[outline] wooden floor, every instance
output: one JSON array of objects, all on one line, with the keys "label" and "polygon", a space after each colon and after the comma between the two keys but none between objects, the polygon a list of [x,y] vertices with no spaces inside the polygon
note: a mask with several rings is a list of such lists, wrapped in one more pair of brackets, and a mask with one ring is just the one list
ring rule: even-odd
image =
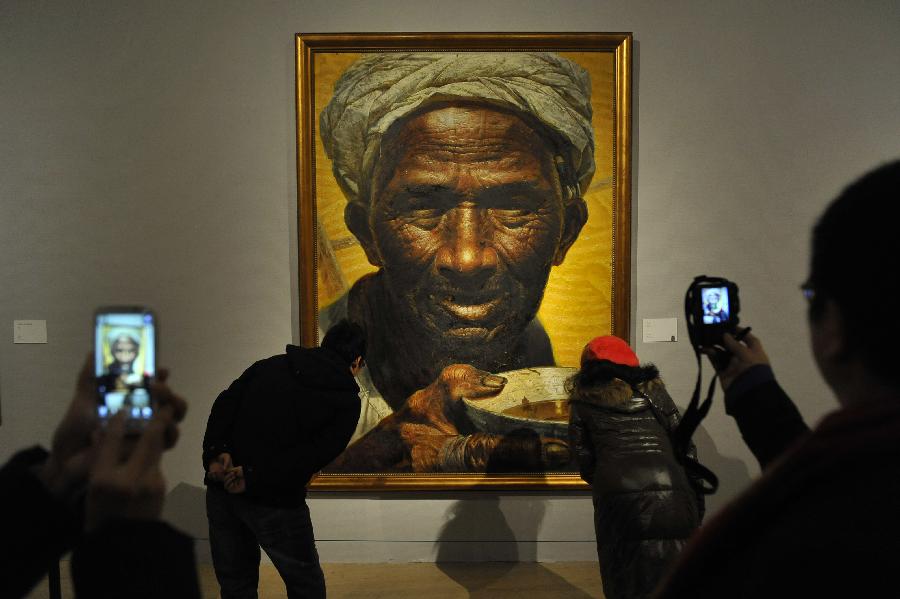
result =
[{"label": "wooden floor", "polygon": [[[329,599],[357,598],[426,599],[486,598],[573,599],[603,599],[599,571],[596,562],[566,562],[562,563],[441,563],[365,564],[323,564],[327,583]],[[261,565],[259,598],[263,599],[285,597],[284,585],[272,565]],[[199,568],[204,599],[218,598],[218,588],[211,565],[201,564]],[[63,598],[74,598],[68,574],[68,562],[62,562]],[[45,599],[49,597],[46,579],[29,595],[29,599]]]}]

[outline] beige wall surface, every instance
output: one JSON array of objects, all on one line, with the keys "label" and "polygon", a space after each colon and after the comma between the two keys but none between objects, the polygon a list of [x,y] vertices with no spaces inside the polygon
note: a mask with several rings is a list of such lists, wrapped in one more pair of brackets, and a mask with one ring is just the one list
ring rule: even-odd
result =
[{"label": "beige wall surface", "polygon": [[[615,1],[223,1],[2,1],[0,8],[0,326],[0,461],[27,444],[47,443],[71,393],[76,370],[90,348],[92,310],[99,305],[137,303],[154,307],[160,320],[160,362],[172,368],[172,384],[192,402],[179,442],[163,465],[172,493],[166,515],[200,538],[204,537],[200,445],[209,409],[217,393],[256,359],[280,352],[297,331],[295,135],[293,37],[294,32],[411,31],[633,31],[635,36],[633,316],[637,354],[659,366],[677,403],[686,404],[697,373],[680,314],[684,289],[695,274],[725,275],[741,284],[742,318],[764,340],[780,380],[811,424],[835,406],[809,355],[800,285],[805,276],[809,228],[828,200],[850,179],[900,151],[900,4],[892,0],[859,2]],[[428,496],[318,496],[311,502],[323,558],[341,561],[459,559],[592,559],[589,498],[531,493]],[[698,435],[701,456],[723,479],[713,510],[747,485],[758,469],[719,399]],[[680,317],[679,343],[641,344],[641,318]],[[46,319],[47,345],[13,345],[10,333],[14,319]]]}]

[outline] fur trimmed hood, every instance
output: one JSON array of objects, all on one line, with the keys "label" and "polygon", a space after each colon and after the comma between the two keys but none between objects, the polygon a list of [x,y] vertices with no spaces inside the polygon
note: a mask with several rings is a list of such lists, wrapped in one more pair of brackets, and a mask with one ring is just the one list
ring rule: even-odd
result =
[{"label": "fur trimmed hood", "polygon": [[[584,388],[570,387],[569,402],[583,403],[604,407],[623,407],[633,398],[637,396],[630,384],[620,378],[614,378],[605,383]],[[648,396],[653,397],[659,395],[661,391],[665,391],[665,386],[660,376],[648,381],[641,382],[636,385],[638,390]]]}]

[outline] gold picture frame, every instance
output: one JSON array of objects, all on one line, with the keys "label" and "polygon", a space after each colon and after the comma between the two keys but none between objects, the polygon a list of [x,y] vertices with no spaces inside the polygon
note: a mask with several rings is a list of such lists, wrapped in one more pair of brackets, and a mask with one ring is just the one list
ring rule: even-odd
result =
[{"label": "gold picture frame", "polygon": [[[589,189],[579,190],[588,201],[587,223],[569,253],[569,258],[550,275],[538,314],[553,344],[554,357],[559,365],[576,366],[583,344],[595,335],[613,334],[629,341],[631,249],[631,110],[632,34],[626,33],[412,33],[296,34],[296,83],[300,345],[310,348],[319,344],[319,312],[363,274],[374,270],[343,223],[344,201],[320,136],[319,119],[338,76],[362,54],[394,52],[490,53],[507,52],[553,52],[582,66],[591,76],[596,171]],[[497,489],[573,489],[586,488],[577,473],[494,474],[472,473],[322,473],[312,480],[310,489],[347,491]],[[566,266],[569,270],[554,279],[554,273]]]}]

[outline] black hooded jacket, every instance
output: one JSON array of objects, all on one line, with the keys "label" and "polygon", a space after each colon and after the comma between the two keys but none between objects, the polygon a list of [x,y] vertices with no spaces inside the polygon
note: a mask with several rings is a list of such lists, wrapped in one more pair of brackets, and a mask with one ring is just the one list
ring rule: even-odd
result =
[{"label": "black hooded jacket", "polygon": [[220,453],[230,453],[235,466],[243,466],[247,497],[268,505],[291,507],[299,505],[305,497],[305,487],[311,477],[341,453],[354,432],[360,413],[359,389],[347,363],[337,354],[326,348],[304,348],[288,345],[285,353],[256,362],[218,396],[211,410],[203,443],[203,462],[205,470]]}]

